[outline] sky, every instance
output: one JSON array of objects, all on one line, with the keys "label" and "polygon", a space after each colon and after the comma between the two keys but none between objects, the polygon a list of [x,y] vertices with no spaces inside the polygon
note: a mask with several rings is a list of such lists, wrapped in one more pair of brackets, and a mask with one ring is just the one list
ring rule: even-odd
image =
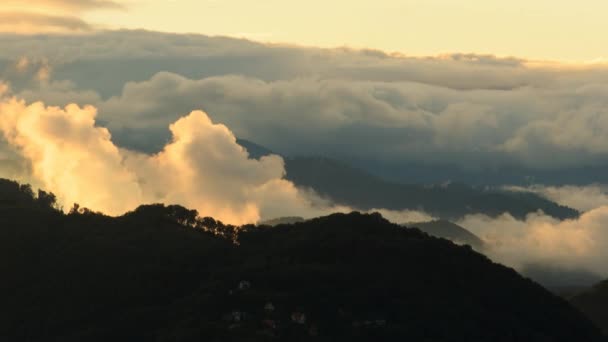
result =
[{"label": "sky", "polygon": [[267,0],[263,1],[231,0],[202,1],[196,0],[175,0],[171,1],[152,1],[139,5],[133,4],[133,10],[116,15],[108,13],[91,18],[110,25],[147,28],[164,31],[190,32],[248,37],[259,40],[329,47],[338,46],[368,47],[414,55],[432,55],[456,52],[491,53],[503,56],[516,56],[528,58],[573,61],[590,61],[608,56],[608,47],[604,33],[608,31],[608,23],[605,19],[608,3],[601,0],[563,1],[539,0],[531,1],[471,0],[465,1],[443,0],[315,0],[303,1]]},{"label": "sky", "polygon": [[[598,61],[608,57],[608,46],[606,42],[608,3],[602,0],[560,1],[541,0],[527,1],[470,0],[466,1],[440,0],[311,0],[307,1],[281,0],[250,1],[246,0],[133,0],[115,1],[93,0],[37,0],[24,6],[22,1],[6,0],[0,6],[0,10],[23,16],[24,11],[52,16],[56,24],[60,21],[74,29],[85,29],[86,25],[109,28],[141,28],[156,31],[244,37],[259,41],[330,47],[346,46],[358,48],[371,48],[417,56],[459,53],[493,54],[500,56],[515,56],[528,59],[579,62]],[[22,30],[32,29],[21,23]]]}]

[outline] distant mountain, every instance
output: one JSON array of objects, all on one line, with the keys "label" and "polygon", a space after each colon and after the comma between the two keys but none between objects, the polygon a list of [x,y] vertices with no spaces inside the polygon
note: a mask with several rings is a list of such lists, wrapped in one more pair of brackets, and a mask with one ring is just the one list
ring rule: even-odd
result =
[{"label": "distant mountain", "polygon": [[[345,163],[325,157],[283,157],[285,161],[286,178],[298,186],[313,189],[319,194],[339,204],[346,205],[364,211],[380,208],[395,210],[422,210],[436,217],[447,220],[457,220],[469,214],[479,213],[494,216],[507,212],[519,219],[523,219],[530,213],[542,210],[545,214],[561,219],[578,217],[579,212],[546,199],[536,194],[523,192],[512,192],[499,189],[488,189],[470,186],[460,183],[447,183],[443,185],[431,185],[403,184],[386,181]],[[239,139],[238,143],[249,151],[251,157],[255,158],[274,153],[270,150],[247,140]]]},{"label": "distant mountain", "polygon": [[578,309],[589,317],[597,326],[601,328],[604,334],[608,335],[608,280],[603,281],[598,283],[590,289],[582,293],[573,296],[570,300]]},{"label": "distant mountain", "polygon": [[250,141],[243,139],[237,139],[237,143],[247,150],[248,154],[249,152],[249,157],[254,159],[258,159],[264,156],[272,154],[277,154],[275,153],[269,149]]},{"label": "distant mountain", "polygon": [[568,303],[510,269],[494,263],[468,248],[390,223],[378,215],[338,214],[275,228],[250,226],[232,227],[179,206],[147,205],[121,217],[113,218],[75,206],[68,215],[54,209],[50,194],[40,200],[27,188],[12,182],[0,181],[0,270],[2,277],[0,284],[0,340],[13,342],[130,341],[426,341],[602,341],[600,331]]},{"label": "distant mountain", "polygon": [[507,212],[517,218],[523,219],[530,213],[541,210],[548,215],[561,219],[578,217],[579,213],[574,209],[559,205],[536,194],[520,192],[511,192],[498,189],[489,189],[474,187],[458,183],[430,186],[424,185],[392,183],[378,178],[363,171],[331,159],[320,157],[285,158],[287,178],[300,187],[312,188],[318,193],[340,204],[348,205],[358,209],[367,211],[376,208],[382,208],[394,210],[422,210],[436,217],[447,220],[457,220],[469,214],[481,213],[491,216],[497,216]]},{"label": "distant mountain", "polygon": [[608,184],[608,164],[587,165],[565,168],[546,169],[528,168],[521,166],[496,165],[492,167],[474,168],[465,169],[461,166],[452,164],[427,164],[403,161],[396,161],[392,163],[364,160],[348,160],[353,166],[361,168],[384,179],[399,183],[441,183],[449,180],[474,185],[493,185],[497,186],[508,185],[531,185],[541,183],[547,185],[561,185],[565,184],[578,185],[585,185],[597,183]]},{"label": "distant mountain", "polygon": [[292,224],[301,222],[306,221],[301,217],[278,217],[280,218],[276,218],[260,222],[258,225],[261,226],[271,226],[273,227],[282,224]]},{"label": "distant mountain", "polygon": [[483,251],[484,246],[484,242],[478,237],[464,228],[452,222],[444,220],[437,220],[429,222],[406,223],[407,226],[417,228],[433,236],[447,239],[460,244],[465,244],[469,245],[478,251]]},{"label": "distant mountain", "polygon": [[553,264],[534,263],[530,263],[523,266],[519,273],[534,280],[553,292],[563,296],[569,296],[580,292],[589,288],[603,279],[599,275],[587,270],[583,269],[562,266]]},{"label": "distant mountain", "polygon": [[[394,183],[427,184],[439,184],[449,181],[477,186],[530,185],[541,183],[547,185],[561,185],[565,184],[578,185],[584,185],[596,183],[608,184],[608,164],[588,165],[568,168],[548,169],[532,169],[523,167],[507,166],[501,166],[465,169],[457,165],[451,164],[424,164],[412,162],[396,161],[392,164],[382,163],[377,161],[363,160],[352,160],[348,159],[346,164],[366,172],[386,181]],[[238,143],[247,149],[253,151],[252,155],[256,158],[273,153],[269,149],[248,140],[238,139]],[[326,159],[341,160],[338,156]]]}]

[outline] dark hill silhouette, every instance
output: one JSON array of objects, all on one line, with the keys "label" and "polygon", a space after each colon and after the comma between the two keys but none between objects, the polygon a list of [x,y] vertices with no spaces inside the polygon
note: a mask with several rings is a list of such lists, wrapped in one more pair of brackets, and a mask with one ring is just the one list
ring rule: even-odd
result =
[{"label": "dark hill silhouette", "polygon": [[589,317],[597,326],[601,328],[604,334],[608,335],[608,280],[600,282],[588,290],[574,296],[570,300],[573,304]]},{"label": "dark hill silhouette", "polygon": [[426,222],[406,223],[405,226],[415,227],[433,236],[447,239],[460,244],[467,244],[479,251],[483,251],[484,243],[480,238],[466,229],[452,222],[444,220],[436,220],[434,221]]},{"label": "dark hill silhouette", "polygon": [[481,254],[414,229],[407,229],[390,223],[377,214],[337,214],[291,225],[232,227],[179,206],[145,205],[123,216],[114,218],[75,206],[68,215],[55,210],[53,200],[44,207],[31,191],[9,182],[0,182],[0,194],[7,188],[13,192],[0,203],[0,304],[0,341],[30,341],[307,341],[601,341],[600,332],[568,303],[510,269],[492,262]]},{"label": "dark hill silhouette", "polygon": [[588,289],[602,280],[601,276],[583,268],[577,268],[558,265],[545,263],[529,263],[522,266],[520,273],[525,276],[530,278],[541,284],[546,288],[557,294],[568,297],[573,294],[576,294]]},{"label": "dark hill silhouette", "polygon": [[[587,289],[601,280],[598,275],[584,269],[570,268],[548,263],[527,263],[519,270],[521,274],[534,280],[552,292],[561,296],[569,297],[571,294],[580,292]],[[484,253],[486,252],[486,247],[483,240],[463,227],[451,222],[443,220],[436,220],[430,222],[408,223],[402,225],[404,226],[415,227],[433,236],[447,239],[456,243],[469,245],[477,251]]]}]

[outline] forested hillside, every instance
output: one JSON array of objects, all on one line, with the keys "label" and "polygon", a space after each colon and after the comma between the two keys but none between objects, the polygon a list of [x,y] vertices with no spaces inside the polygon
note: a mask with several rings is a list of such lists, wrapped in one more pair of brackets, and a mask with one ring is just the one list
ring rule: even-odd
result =
[{"label": "forested hillside", "polygon": [[290,225],[233,227],[178,206],[148,205],[116,218],[74,206],[68,215],[54,209],[53,196],[42,192],[35,196],[29,187],[6,181],[0,181],[0,271],[4,278],[0,285],[0,341],[294,341],[315,340],[326,341],[601,341],[600,332],[572,306],[533,282],[473,251],[414,229],[403,228],[390,223],[377,214],[337,214]]}]

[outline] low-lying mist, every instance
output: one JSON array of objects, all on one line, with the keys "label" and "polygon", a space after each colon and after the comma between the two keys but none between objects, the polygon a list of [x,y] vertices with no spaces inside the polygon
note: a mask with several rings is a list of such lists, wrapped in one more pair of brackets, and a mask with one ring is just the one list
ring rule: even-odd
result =
[{"label": "low-lying mist", "polygon": [[482,215],[469,215],[458,223],[484,240],[487,254],[495,260],[523,271],[531,265],[545,265],[549,269],[574,270],[588,272],[603,277],[608,277],[608,265],[605,261],[608,257],[608,211],[606,186],[599,185],[549,187],[536,185],[526,188],[516,188],[517,191],[533,191],[559,203],[581,210],[582,214],[577,219],[559,220],[545,215],[541,212],[531,214],[524,220],[518,220],[507,213],[495,218]]}]

